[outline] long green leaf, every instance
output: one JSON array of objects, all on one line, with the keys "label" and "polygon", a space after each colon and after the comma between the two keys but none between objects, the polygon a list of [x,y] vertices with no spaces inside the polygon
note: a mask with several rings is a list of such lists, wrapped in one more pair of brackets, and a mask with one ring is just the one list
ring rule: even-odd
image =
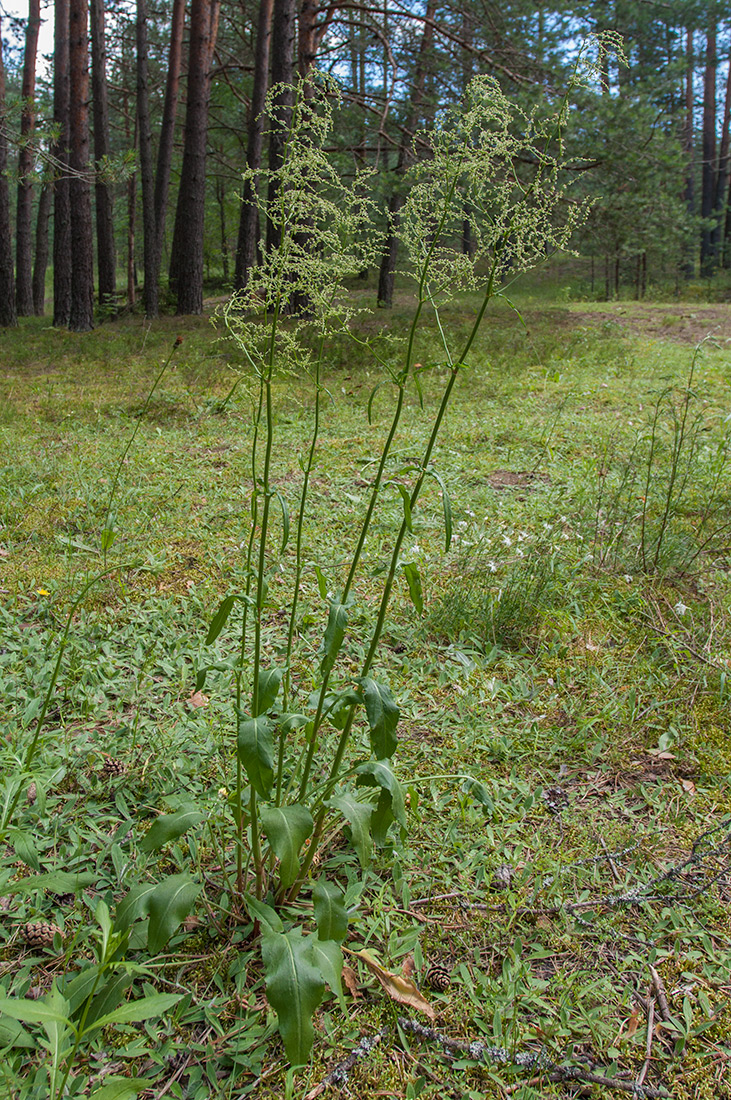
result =
[{"label": "long green leaf", "polygon": [[139,843],[139,849],[144,852],[156,851],[185,833],[189,829],[196,826],[205,819],[205,815],[192,804],[187,804],[173,814],[160,815],[153,823],[148,831]]},{"label": "long green leaf", "polygon": [[310,1056],[314,1035],[311,1019],[323,996],[324,982],[311,942],[303,938],[301,930],[296,928],[284,933],[265,931],[262,936],[262,958],[264,964],[267,998],[277,1015],[279,1028],[288,1058],[293,1065],[305,1064]]},{"label": "long green leaf", "polygon": [[53,1022],[71,1027],[71,1022],[67,1014],[69,1005],[62,997],[63,1007],[45,1000],[34,1001],[27,999],[14,999],[2,997],[0,1001],[0,1013],[24,1023],[39,1023],[44,1025]]},{"label": "long green leaf", "polygon": [[290,518],[289,509],[285,498],[279,490],[275,490],[274,495],[279,501],[282,513],[283,532],[280,553],[283,554],[289,541],[290,527]]},{"label": "long green leaf", "polygon": [[228,618],[236,600],[236,595],[229,595],[223,599],[210,625],[206,638],[206,645],[212,644],[219,636]]},{"label": "long green leaf", "polygon": [[300,862],[299,856],[305,841],[312,833],[314,823],[310,812],[301,803],[286,806],[274,807],[263,807],[261,813],[261,824],[272,849],[280,862],[280,875],[281,883],[285,888],[294,882],[299,872]]},{"label": "long green leaf", "polygon": [[445,541],[446,549],[448,552],[451,546],[453,525],[451,503],[446,486],[440,474],[432,468],[427,471],[437,482],[441,488],[444,515],[445,531]]},{"label": "long green leaf", "polygon": [[272,707],[277,697],[282,679],[283,673],[278,669],[266,670],[260,669],[258,677],[258,682],[256,716],[262,715]]},{"label": "long green leaf", "polygon": [[125,1004],[111,1012],[98,1018],[92,1026],[96,1030],[117,1023],[141,1022],[145,1020],[162,1017],[168,1010],[182,998],[184,994],[153,994]]},{"label": "long green leaf", "polygon": [[151,1079],[115,1077],[107,1080],[104,1084],[89,1094],[89,1100],[131,1100],[136,1097],[143,1091],[155,1084]]},{"label": "long green leaf", "polygon": [[372,850],[372,839],[370,829],[370,824],[373,808],[372,803],[363,803],[350,794],[342,794],[331,797],[327,803],[331,808],[339,810],[350,824],[353,845],[363,868],[369,866]]},{"label": "long green leaf", "polygon": [[273,784],[273,747],[272,724],[266,716],[260,715],[255,717],[241,717],[238,726],[238,754],[242,764],[245,769],[250,783],[262,798],[268,798]]},{"label": "long green leaf", "polygon": [[0,1051],[13,1047],[21,1047],[27,1049],[35,1049],[36,1043],[31,1034],[25,1030],[19,1022],[15,1020],[0,1018]]},{"label": "long green leaf", "polygon": [[55,894],[79,893],[96,883],[100,876],[96,873],[82,870],[77,873],[58,870],[30,876],[13,883],[5,884],[2,889],[4,894],[20,893],[28,893],[39,890]]},{"label": "long green leaf", "polygon": [[190,879],[189,874],[183,873],[166,878],[157,886],[149,901],[148,949],[153,954],[159,953],[191,910],[201,887]]},{"label": "long green leaf", "polygon": [[259,923],[262,927],[273,932],[282,932],[284,929],[281,919],[274,908],[250,894],[244,893],[243,897],[244,903],[252,920]]},{"label": "long green leaf", "polygon": [[358,766],[355,770],[358,777],[357,781],[358,785],[377,786],[388,793],[395,818],[402,826],[406,827],[406,815],[403,791],[387,759],[378,761],[370,761]]},{"label": "long green leaf", "polygon": [[328,621],[325,633],[323,647],[323,656],[321,664],[321,675],[328,675],[333,668],[343,642],[348,619],[348,605],[339,602],[334,600],[330,605]]},{"label": "long green leaf", "polygon": [[423,614],[424,607],[423,602],[423,590],[421,578],[418,567],[414,562],[403,564],[402,568],[407,581],[410,596],[413,604],[419,614]]},{"label": "long green leaf", "polygon": [[373,753],[379,760],[392,757],[397,746],[396,729],[399,721],[400,713],[389,688],[370,677],[364,677],[360,681],[363,690],[365,707],[370,730],[370,740]]},{"label": "long green leaf", "polygon": [[348,922],[348,913],[345,906],[342,892],[336,884],[325,879],[322,879],[315,884],[313,891],[313,898],[315,917],[320,940],[341,942],[346,938]]},{"label": "long green leaf", "polygon": [[85,1029],[89,1029],[98,1019],[111,1013],[120,1005],[127,990],[134,980],[134,975],[125,970],[113,975],[96,995],[91,1003],[85,1022]]},{"label": "long green leaf", "polygon": [[338,998],[342,1009],[346,1009],[342,986],[343,953],[339,943],[332,940],[322,940],[318,935],[313,933],[308,939],[312,946],[315,959],[325,982]]},{"label": "long green leaf", "polygon": [[114,925],[115,932],[124,934],[135,921],[148,915],[150,899],[159,885],[155,883],[146,883],[133,886],[117,907]]},{"label": "long green leaf", "polygon": [[403,501],[404,518],[408,532],[413,533],[413,523],[411,505],[411,497],[409,491],[403,484],[395,483]]}]

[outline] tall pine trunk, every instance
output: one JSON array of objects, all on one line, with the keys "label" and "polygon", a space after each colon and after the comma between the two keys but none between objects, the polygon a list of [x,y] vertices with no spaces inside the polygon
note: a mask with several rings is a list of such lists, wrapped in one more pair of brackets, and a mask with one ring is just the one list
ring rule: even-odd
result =
[{"label": "tall pine trunk", "polygon": [[173,0],[169,54],[162,122],[160,132],[154,194],[154,209],[156,232],[155,265],[155,280],[159,278],[165,230],[170,178],[174,144],[174,135],[179,97],[184,23],[185,19],[185,0]]},{"label": "tall pine trunk", "polygon": [[67,327],[71,314],[71,285],[72,281],[71,262],[71,220],[70,181],[65,168],[69,160],[69,122],[70,100],[69,51],[69,0],[55,0],[54,13],[55,24],[54,65],[53,83],[54,89],[54,124],[57,136],[52,151],[60,169],[54,184],[53,278],[54,282],[53,305],[53,325],[59,327]]},{"label": "tall pine trunk", "polygon": [[[254,74],[247,140],[247,167],[255,172],[261,167],[264,125],[263,111],[268,86],[269,52],[272,29],[273,0],[260,0],[254,63]],[[259,220],[256,199],[258,180],[250,177],[245,180],[239,224],[234,283],[235,290],[241,290],[246,286],[249,273],[256,263],[259,234]]]},{"label": "tall pine trunk", "polygon": [[[0,326],[6,327],[17,324],[17,316],[15,304],[14,273],[10,219],[10,203],[7,171],[8,167],[8,148],[5,133],[5,77],[2,50],[0,47]],[[2,29],[0,21],[0,44],[2,40]]]},{"label": "tall pine trunk", "polygon": [[90,0],[91,45],[92,49],[92,93],[94,133],[94,156],[97,175],[95,182],[95,195],[99,302],[103,305],[111,305],[115,302],[116,286],[116,255],[112,198],[110,187],[99,174],[105,159],[110,153],[109,116],[106,70],[106,44],[104,10],[104,0]]},{"label": "tall pine trunk", "polygon": [[[272,102],[272,116],[270,120],[269,171],[277,171],[282,164],[286,139],[291,125],[293,98],[295,24],[296,13],[294,0],[274,0],[272,34],[272,52],[271,77],[273,85],[281,84],[285,87],[277,93]],[[267,250],[277,250],[281,240],[280,229],[269,220],[267,226]],[[279,182],[273,177],[268,184],[268,205],[273,208],[276,204]]]},{"label": "tall pine trunk", "polygon": [[137,94],[136,98],[143,222],[144,272],[144,295],[145,313],[148,318],[158,317],[158,275],[156,261],[157,232],[154,203],[154,178],[149,96],[148,67],[148,36],[147,31],[148,17],[146,0],[137,0],[137,21],[136,28],[137,50]]},{"label": "tall pine trunk", "polygon": [[33,274],[33,298],[34,314],[38,316],[43,316],[45,305],[45,285],[49,251],[49,222],[51,212],[53,193],[50,183],[44,183],[39,200],[36,223],[35,252]]},{"label": "tall pine trunk", "polygon": [[35,83],[37,50],[40,25],[40,0],[29,0],[29,13],[26,31],[22,82],[21,141],[18,162],[17,212],[16,223],[16,305],[18,316],[29,316],[33,314],[32,269],[32,203],[33,195],[32,176],[34,165],[34,156],[31,141],[35,123]]},{"label": "tall pine trunk", "polygon": [[[695,214],[694,142],[694,96],[693,83],[694,65],[693,32],[689,27],[686,31],[685,109],[683,143],[686,167],[685,187],[683,196],[689,219],[693,218]],[[682,266],[683,273],[686,279],[692,279],[695,273],[695,263],[697,255],[697,239],[694,234],[692,239],[688,240],[685,250],[685,255]]]},{"label": "tall pine trunk", "polygon": [[715,183],[714,206],[713,247],[717,262],[726,267],[728,261],[725,238],[730,161],[729,148],[731,113],[731,60],[730,58],[727,73],[725,97],[717,170]]},{"label": "tall pine trunk", "polygon": [[203,291],[206,165],[210,76],[217,31],[219,0],[192,0],[184,149],[170,269],[170,282],[177,299],[177,314],[201,314],[203,306]]},{"label": "tall pine trunk", "polygon": [[90,136],[89,127],[88,0],[70,0],[70,162],[73,174],[70,182],[72,245],[72,290],[69,328],[75,331],[89,331],[94,324],[93,232],[89,155]]},{"label": "tall pine trunk", "polygon": [[702,148],[703,155],[702,176],[701,215],[704,221],[701,233],[701,274],[708,277],[714,272],[716,258],[714,248],[712,225],[714,210],[716,143],[716,77],[717,59],[716,28],[715,21],[711,17],[706,36],[706,53],[704,77],[704,94]]}]

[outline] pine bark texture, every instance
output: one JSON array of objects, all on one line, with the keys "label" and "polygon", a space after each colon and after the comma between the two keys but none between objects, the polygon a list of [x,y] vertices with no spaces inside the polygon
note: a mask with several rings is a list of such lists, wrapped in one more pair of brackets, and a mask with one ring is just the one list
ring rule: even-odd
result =
[{"label": "pine bark texture", "polygon": [[70,162],[72,173],[70,184],[72,242],[72,289],[69,327],[75,331],[88,331],[94,326],[93,224],[89,172],[89,67],[88,44],[88,0],[70,0]]},{"label": "pine bark texture", "polygon": [[716,141],[716,89],[717,41],[715,21],[709,24],[706,37],[706,53],[704,79],[704,96],[702,142],[703,161],[702,166],[702,176],[701,215],[704,220],[701,236],[701,275],[708,276],[712,274],[715,264],[714,244],[711,220],[713,216],[714,208]]},{"label": "pine bark texture", "polygon": [[45,285],[49,251],[49,225],[53,196],[52,187],[47,183],[43,185],[39,200],[36,223],[35,248],[33,275],[33,298],[34,314],[41,317],[44,313],[45,303]]},{"label": "pine bark texture", "polygon": [[142,198],[144,265],[144,295],[145,313],[148,318],[158,317],[158,273],[156,263],[157,230],[156,226],[154,196],[154,175],[149,101],[147,11],[146,0],[137,0],[137,23],[136,28],[137,50],[137,117]]},{"label": "pine bark texture", "polygon": [[[272,32],[273,0],[260,0],[254,63],[254,74],[247,140],[247,167],[254,172],[261,167],[263,147],[264,120],[263,113],[268,85],[270,43]],[[247,285],[249,273],[256,264],[259,235],[259,220],[256,198],[258,183],[255,179],[247,178],[244,184],[238,234],[234,283],[235,289],[240,290]]]},{"label": "pine bark texture", "polygon": [[179,97],[182,60],[183,35],[185,18],[185,0],[173,0],[171,23],[171,32],[162,122],[160,132],[154,194],[154,208],[156,231],[156,279],[159,279],[166,220],[170,179],[174,145],[174,135]]},{"label": "pine bark texture", "polygon": [[[0,48],[0,326],[5,327],[15,325],[17,321],[15,302],[14,271],[10,219],[10,203],[7,170],[8,170],[8,150],[4,127],[5,121],[5,77],[2,52]],[[0,43],[2,39],[2,29],[0,20]]]},{"label": "pine bark texture", "polygon": [[37,48],[40,25],[40,0],[29,0],[29,13],[26,31],[22,80],[21,141],[18,162],[17,212],[16,221],[16,308],[19,316],[33,315],[32,264],[32,208],[33,194],[32,175],[34,167],[34,156],[31,142],[35,124],[35,87]]},{"label": "pine bark texture", "polygon": [[216,38],[219,8],[218,0],[192,0],[185,133],[182,166],[171,261],[170,282],[177,299],[177,314],[201,314],[203,306],[203,286],[206,162],[211,67]]},{"label": "pine bark texture", "polygon": [[[296,13],[294,0],[274,0],[272,31],[272,50],[271,77],[273,85],[282,84],[287,86],[274,97],[272,105],[273,116],[270,120],[269,167],[271,171],[277,171],[282,163],[286,139],[291,123],[293,98],[292,85],[294,74],[294,50]],[[267,226],[267,250],[275,250],[279,247],[281,234],[279,228],[269,220]],[[268,205],[273,208],[276,203],[278,191],[278,181],[271,178],[268,191]]]},{"label": "pine bark texture", "polygon": [[70,182],[68,174],[69,144],[70,83],[69,68],[69,0],[55,0],[54,15],[55,22],[54,41],[54,121],[57,137],[51,151],[59,166],[54,183],[53,283],[53,325],[59,327],[67,327],[71,314],[71,217]]},{"label": "pine bark texture", "polygon": [[98,174],[110,152],[109,115],[106,68],[107,54],[105,28],[104,0],[90,0],[90,14],[92,57],[92,92],[94,135],[94,156],[97,175],[95,182],[95,197],[99,302],[103,305],[113,305],[116,293],[116,253],[112,196],[110,187]]}]

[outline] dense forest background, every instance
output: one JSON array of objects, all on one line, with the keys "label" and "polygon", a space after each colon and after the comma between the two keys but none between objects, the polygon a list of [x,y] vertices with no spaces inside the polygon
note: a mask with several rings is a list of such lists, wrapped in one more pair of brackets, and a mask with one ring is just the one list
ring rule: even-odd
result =
[{"label": "dense forest background", "polygon": [[[249,183],[242,185],[242,169],[276,165],[283,139],[261,116],[267,89],[319,68],[335,76],[344,94],[331,153],[344,177],[364,166],[372,167],[385,240],[377,293],[383,306],[391,304],[398,257],[398,215],[409,165],[420,155],[419,129],[457,101],[473,73],[490,73],[509,96],[525,107],[554,106],[567,87],[579,42],[590,32],[616,30],[623,38],[627,64],[609,60],[596,86],[581,90],[564,137],[575,171],[574,194],[596,200],[576,242],[584,293],[596,297],[645,296],[653,287],[679,294],[687,283],[712,279],[723,296],[722,272],[731,265],[729,201],[729,121],[731,113],[731,5],[710,0],[591,0],[585,3],[406,0],[242,0],[221,6],[220,0],[136,0],[59,0],[41,12],[40,0],[30,0],[26,19],[3,15],[0,105],[0,324],[14,324],[18,316],[41,314],[52,297],[53,324],[81,331],[123,309],[143,308],[149,317],[168,307],[182,314],[202,312],[204,283],[218,293],[243,286],[261,250],[272,245],[272,228],[260,224]],[[38,46],[41,22],[54,25],[53,54],[44,60]],[[454,230],[466,251],[472,248],[468,217]]]}]

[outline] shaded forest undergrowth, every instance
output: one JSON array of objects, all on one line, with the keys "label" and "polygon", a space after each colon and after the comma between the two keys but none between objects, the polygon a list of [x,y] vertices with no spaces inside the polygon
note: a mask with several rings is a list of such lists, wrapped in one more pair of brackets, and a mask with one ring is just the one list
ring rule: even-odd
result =
[{"label": "shaded forest undergrowth", "polygon": [[[110,1020],[78,1051],[70,1081],[75,1095],[127,1095],[196,1097],[315,1096],[345,1083],[363,1096],[438,1097],[622,1095],[720,1096],[731,1056],[731,889],[729,528],[727,320],[695,356],[684,334],[689,309],[560,309],[525,301],[522,327],[506,307],[492,306],[475,366],[461,378],[435,456],[452,504],[452,546],[444,555],[443,505],[436,487],[420,503],[402,558],[419,565],[424,612],[417,612],[405,580],[394,599],[376,668],[402,710],[396,771],[406,793],[407,832],[389,831],[361,871],[355,826],[332,834],[322,867],[342,888],[349,916],[343,994],[325,999],[315,1017],[316,1041],[311,1065],[295,1074],[288,1068],[265,995],[250,921],[234,911],[222,821],[235,765],[227,669],[213,669],[197,691],[196,671],[211,660],[205,633],[219,601],[240,582],[249,518],[251,412],[235,349],[201,320],[166,320],[150,329],[133,320],[81,337],[30,323],[3,338],[0,507],[0,707],[2,772],[16,772],[51,674],[68,610],[100,563],[99,538],[119,460],[135,427],[138,435],[120,470],[110,560],[130,562],[89,591],[75,615],[37,757],[0,860],[0,986],[5,995],[38,999],[74,975],[104,928],[97,903],[113,907],[129,887],[192,869],[200,892],[159,953],[132,951],[125,980],[160,1009],[147,1020]],[[324,408],[306,535],[327,581],[335,584],[390,410],[380,395],[366,415],[373,382],[351,347],[334,340],[325,357],[331,404]],[[306,440],[299,380],[280,379],[279,457],[273,480],[284,495],[297,490]],[[43,1025],[26,1021],[23,1042],[2,1017],[0,1046],[16,1041],[2,1068],[8,1097],[40,1096]],[[355,652],[372,625],[382,552],[402,516],[396,492],[369,538],[352,630]],[[313,634],[312,662],[326,617],[320,575],[304,570],[298,631]],[[391,477],[420,450],[425,417],[414,397]],[[159,845],[148,840],[155,820],[195,804],[197,818]],[[273,634],[289,580],[286,557],[268,609]],[[469,325],[473,303],[465,298],[445,314],[454,330]],[[184,341],[149,403],[152,381],[176,336]],[[426,374],[423,397],[428,414],[440,382]],[[425,364],[438,345],[428,326],[421,336]],[[380,980],[356,953],[364,950],[381,965]]]}]

